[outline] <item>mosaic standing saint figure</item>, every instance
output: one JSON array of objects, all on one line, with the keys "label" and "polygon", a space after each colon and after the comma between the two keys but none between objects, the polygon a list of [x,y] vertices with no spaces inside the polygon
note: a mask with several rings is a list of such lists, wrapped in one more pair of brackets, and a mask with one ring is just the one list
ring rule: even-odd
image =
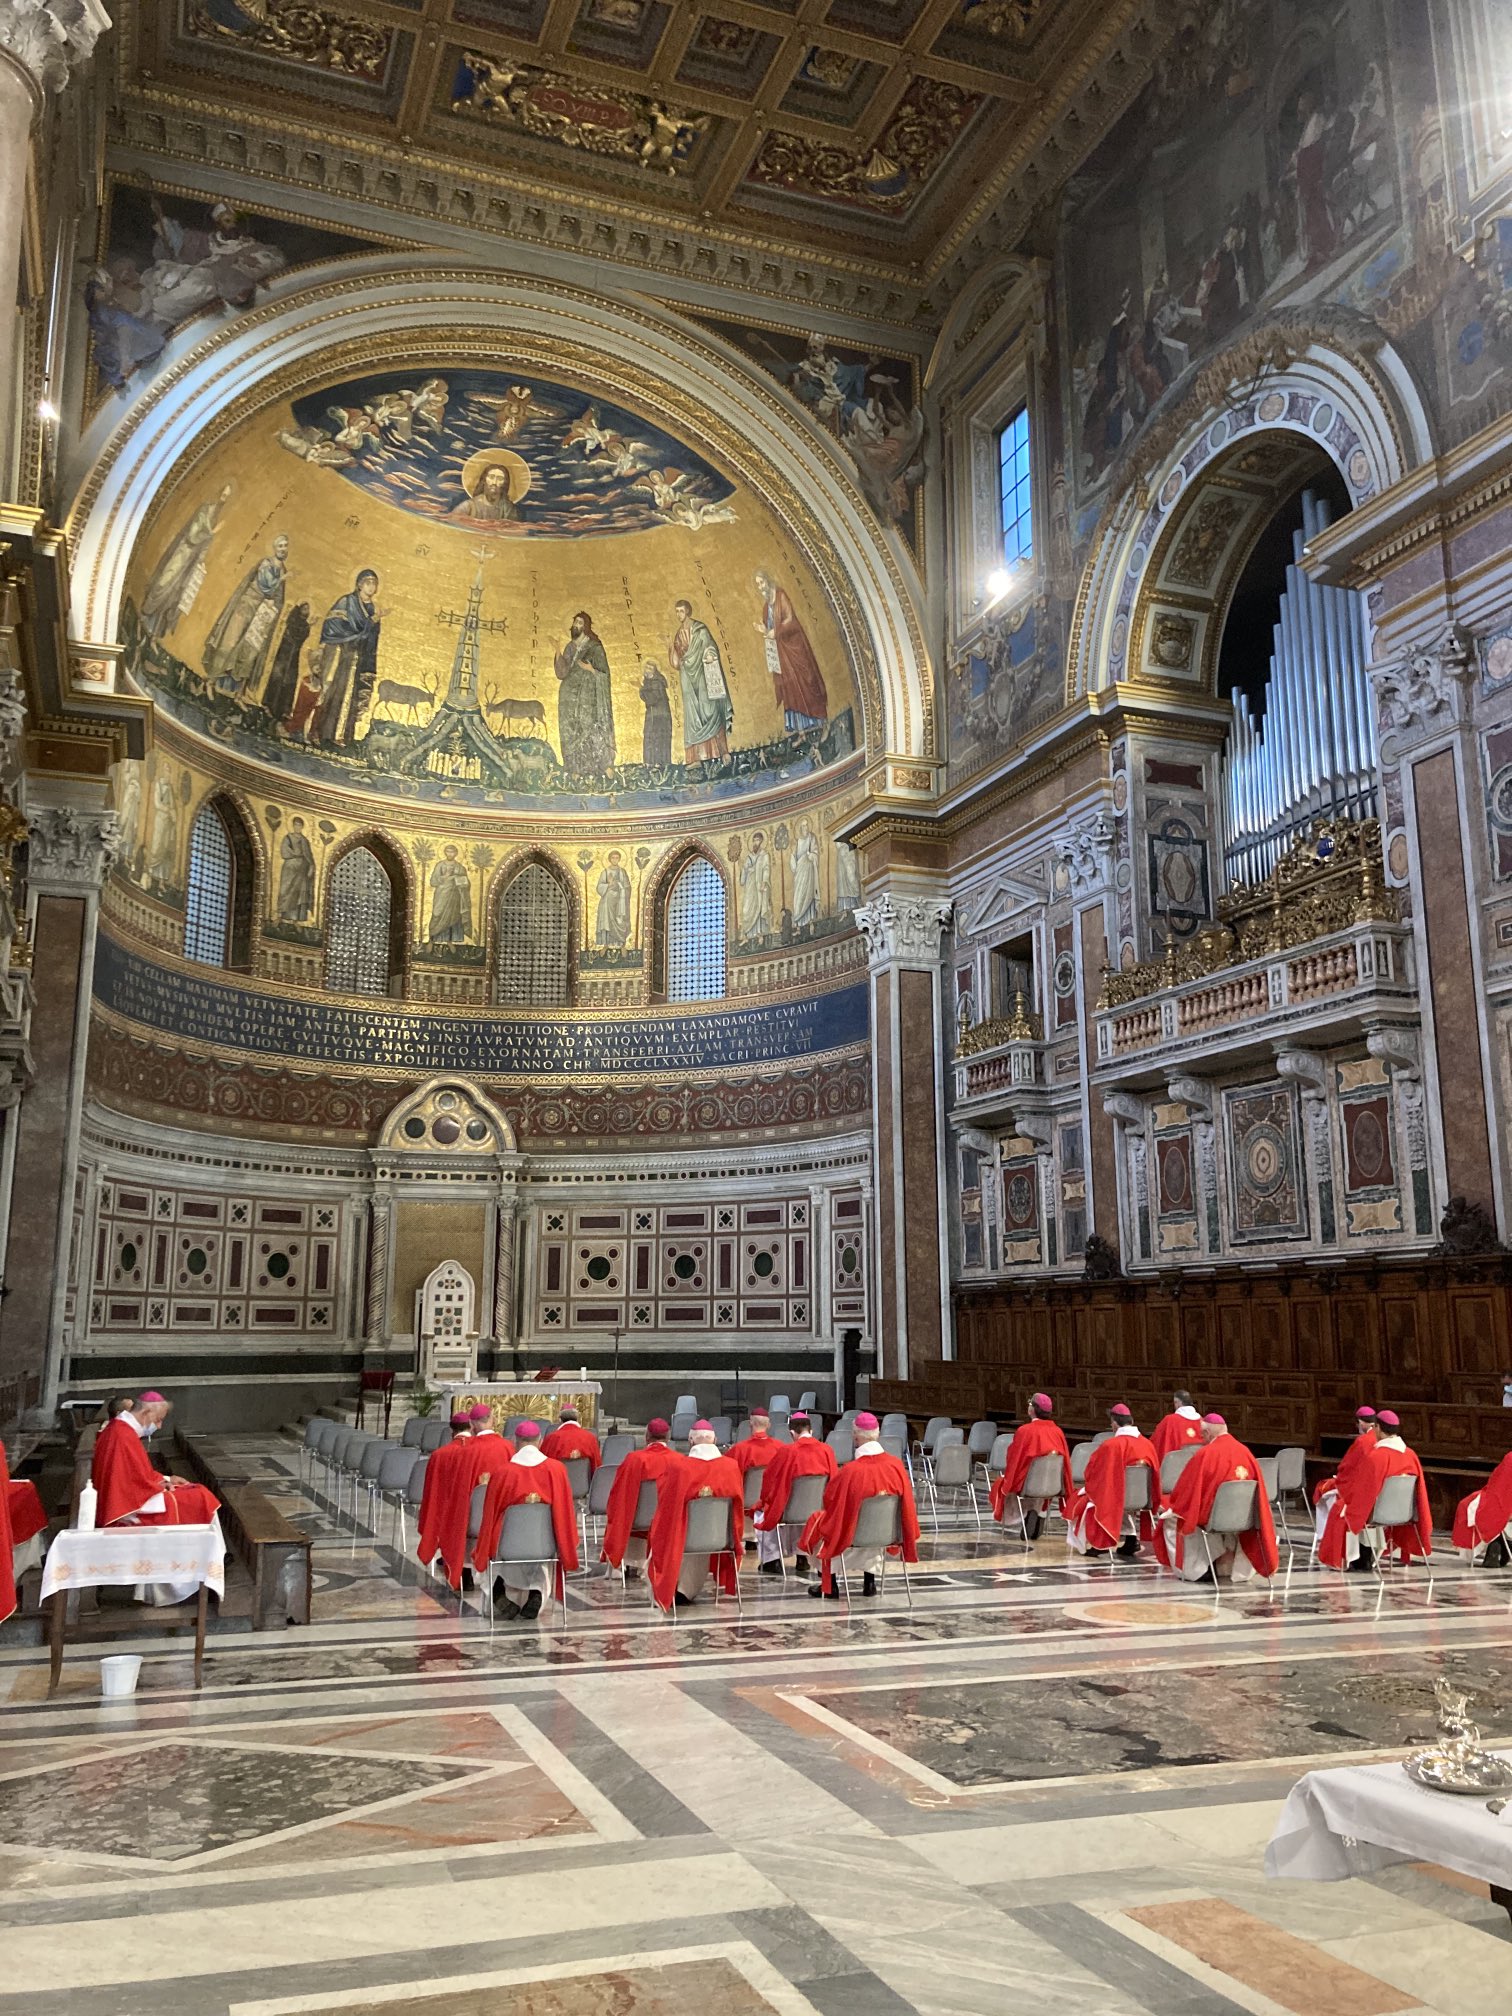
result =
[{"label": "mosaic standing saint figure", "polygon": [[595,942],[600,949],[622,950],[630,935],[631,886],[628,874],[622,864],[621,854],[616,850],[610,852],[607,864],[599,875],[596,887],[599,900],[595,928]]},{"label": "mosaic standing saint figure", "polygon": [[261,704],[276,725],[286,725],[293,709],[299,685],[300,659],[311,630],[311,609],[308,601],[300,601],[288,612],[263,694]]},{"label": "mosaic standing saint figure", "polygon": [[580,610],[573,618],[570,639],[554,659],[559,686],[559,737],[562,766],[569,775],[585,778],[606,777],[614,767],[616,755],[610,671],[604,646],[594,631],[591,614]]},{"label": "mosaic standing saint figure", "polygon": [[754,575],[754,584],[762,602],[762,613],[753,626],[762,638],[768,671],[772,676],[777,702],[783,709],[786,732],[793,733],[825,725],[829,712],[826,688],[812,646],[787,594],[763,569]]},{"label": "mosaic standing saint figure", "polygon": [[315,738],[330,748],[350,748],[355,741],[357,724],[369,705],[376,678],[377,656],[383,612],[376,601],[380,578],[374,569],[364,569],[357,575],[352,591],[338,598],[323,621],[320,635],[322,695],[315,721]]},{"label": "mosaic standing saint figure", "polygon": [[268,553],[249,570],[227,602],[206,639],[202,666],[208,678],[235,687],[243,699],[253,700],[265,670],[285,597],[289,540],[282,533],[275,538]]},{"label": "mosaic standing saint figure", "polygon": [[820,867],[818,843],[813,833],[811,820],[804,816],[798,820],[792,855],[793,887],[792,920],[795,931],[808,928],[818,920],[820,905]]},{"label": "mosaic standing saint figure", "polygon": [[675,606],[679,626],[672,640],[669,655],[680,680],[686,762],[721,760],[728,755],[728,734],[733,722],[733,708],[718,646],[706,623],[694,616],[691,602],[680,599]]},{"label": "mosaic standing saint figure", "polygon": [[141,627],[155,642],[165,639],[189,611],[200,591],[207,571],[209,549],[219,529],[224,510],[234,491],[230,483],[223,485],[216,498],[199,506],[158,564],[143,594],[140,612]]},{"label": "mosaic standing saint figure", "polygon": [[741,943],[758,944],[772,933],[772,857],[765,847],[765,835],[759,831],[753,834],[739,871],[738,924]]},{"label": "mosaic standing saint figure", "polygon": [[429,936],[431,943],[465,943],[471,940],[471,892],[468,872],[455,845],[446,845],[442,858],[431,872],[430,884],[433,894]]},{"label": "mosaic standing saint figure", "polygon": [[302,818],[295,815],[280,843],[281,862],[277,901],[277,915],[282,922],[303,923],[312,915],[314,907],[315,867],[313,852]]},{"label": "mosaic standing saint figure", "polygon": [[668,686],[665,677],[654,660],[646,660],[643,664],[639,694],[645,709],[643,733],[643,763],[648,768],[659,770],[669,767],[672,759],[673,723]]}]

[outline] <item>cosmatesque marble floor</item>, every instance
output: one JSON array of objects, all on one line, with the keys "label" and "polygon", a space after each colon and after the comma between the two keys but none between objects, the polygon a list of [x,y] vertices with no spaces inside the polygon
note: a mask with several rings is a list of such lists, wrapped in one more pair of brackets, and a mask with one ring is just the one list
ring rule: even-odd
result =
[{"label": "cosmatesque marble floor", "polygon": [[133,1636],[145,1660],[139,1693],[119,1706],[99,1699],[97,1645],[71,1652],[59,1694],[47,1698],[45,1650],[0,1650],[0,2016],[360,2016],[979,2016],[1016,2009],[1065,2016],[1435,2016],[1505,2016],[1512,2007],[1512,1924],[1482,1886],[1420,1864],[1333,1886],[1267,1882],[1262,1855],[1284,1794],[1314,1764],[1396,1756],[1431,1730],[1431,1678],[1446,1672],[1479,1690],[1486,1732],[1512,1741],[1512,1573],[1468,1575],[1446,1554],[1432,1575],[1341,1579],[1308,1571],[1305,1544],[1275,1588],[1202,1592],[1134,1564],[1077,1561],[1056,1532],[1031,1552],[956,1513],[929,1535],[909,1599],[899,1578],[852,1612],[747,1570],[743,1606],[705,1604],[669,1624],[601,1568],[572,1581],[567,1622],[495,1626],[406,1561],[385,1511],[376,1533],[301,1480],[297,1445],[267,1437],[240,1446],[250,1472],[316,1540],[316,1623],[300,1632],[212,1634],[198,1695],[182,1637]]}]

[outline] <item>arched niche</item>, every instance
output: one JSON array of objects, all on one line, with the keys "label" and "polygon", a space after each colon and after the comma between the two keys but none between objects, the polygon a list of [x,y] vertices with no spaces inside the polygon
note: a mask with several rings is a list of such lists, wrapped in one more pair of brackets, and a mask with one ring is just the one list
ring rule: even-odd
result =
[{"label": "arched niche", "polygon": [[[1426,409],[1404,361],[1378,337],[1339,336],[1289,319],[1263,325],[1177,383],[1114,468],[1110,492],[1079,587],[1066,665],[1067,701],[1129,681],[1172,679],[1209,692],[1222,618],[1240,565],[1285,487],[1306,471],[1309,460],[1326,456],[1336,466],[1354,507],[1387,489],[1434,452]],[[1159,627],[1160,613],[1192,623],[1190,633]]]},{"label": "arched niche", "polygon": [[842,636],[857,693],[867,754],[933,758],[938,752],[933,663],[909,583],[839,455],[814,429],[795,429],[782,389],[651,304],[592,297],[562,284],[419,263],[407,268],[349,272],[263,305],[197,344],[151,384],[105,436],[68,512],[73,621],[77,638],[115,645],[131,554],[156,499],[229,428],[309,381],[333,355],[377,369],[442,344],[460,357],[507,358],[544,374],[569,369],[698,445],[760,496],[819,583]]},{"label": "arched niche", "polygon": [[465,1079],[442,1074],[428,1080],[394,1106],[381,1124],[375,1150],[386,1158],[401,1155],[446,1156],[459,1158],[513,1156],[517,1148],[516,1137],[504,1111],[477,1086]]}]

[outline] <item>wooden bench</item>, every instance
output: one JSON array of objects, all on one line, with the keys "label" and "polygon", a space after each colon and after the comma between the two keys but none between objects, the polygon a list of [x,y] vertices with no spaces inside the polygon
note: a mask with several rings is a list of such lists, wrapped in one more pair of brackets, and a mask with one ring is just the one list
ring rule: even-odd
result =
[{"label": "wooden bench", "polygon": [[249,1574],[253,1585],[251,1623],[257,1631],[310,1622],[312,1587],[312,1542],[309,1536],[291,1523],[240,1469],[237,1458],[212,1437],[178,1434],[174,1437],[187,1474],[216,1493],[222,1504],[221,1523],[226,1541]]}]

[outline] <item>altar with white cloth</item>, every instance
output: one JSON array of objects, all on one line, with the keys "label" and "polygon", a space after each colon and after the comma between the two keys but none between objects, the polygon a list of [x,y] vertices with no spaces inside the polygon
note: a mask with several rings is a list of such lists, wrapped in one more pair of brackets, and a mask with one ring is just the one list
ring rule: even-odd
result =
[{"label": "altar with white cloth", "polygon": [[47,1552],[40,1601],[50,1604],[49,1635],[51,1662],[49,1694],[56,1691],[61,1677],[67,1609],[72,1593],[89,1588],[138,1586],[155,1583],[196,1584],[194,1686],[201,1687],[208,1592],[223,1598],[225,1583],[225,1545],[218,1516],[206,1525],[137,1525],[122,1523],[99,1529],[68,1528],[55,1536]]},{"label": "altar with white cloth", "polygon": [[507,1434],[509,1421],[527,1418],[549,1425],[558,1422],[564,1404],[574,1405],[585,1428],[597,1431],[602,1384],[582,1377],[560,1377],[548,1380],[475,1380],[467,1384],[442,1386],[442,1418],[482,1403],[490,1407],[494,1427]]}]

